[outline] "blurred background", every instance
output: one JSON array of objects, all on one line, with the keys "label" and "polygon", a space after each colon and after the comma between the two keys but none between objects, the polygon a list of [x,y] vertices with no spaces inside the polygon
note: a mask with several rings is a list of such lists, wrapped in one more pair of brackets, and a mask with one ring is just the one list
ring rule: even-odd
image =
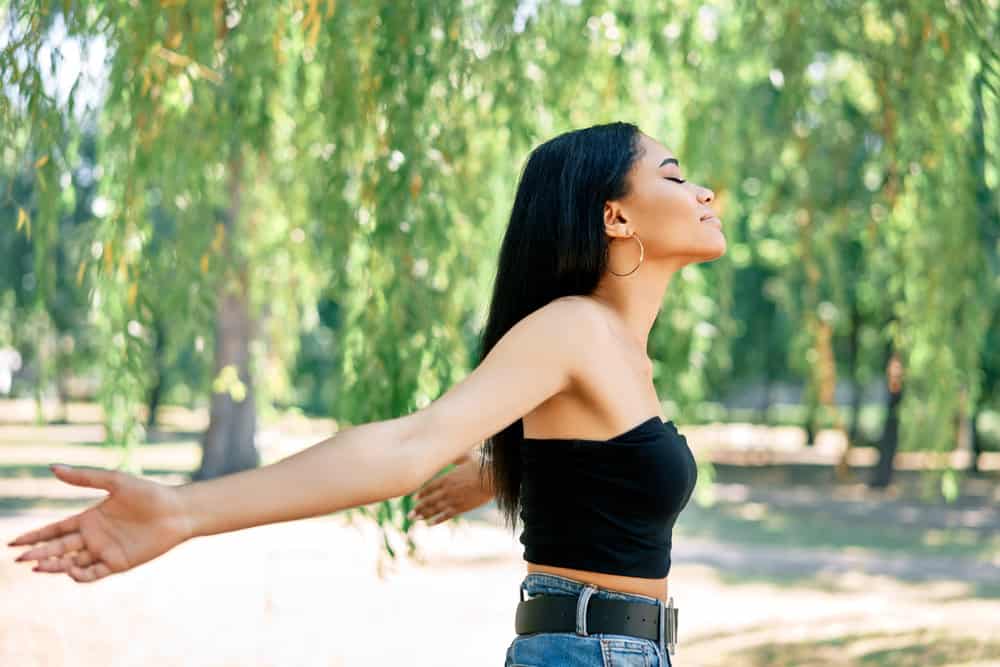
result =
[{"label": "blurred background", "polygon": [[[286,0],[258,4],[232,0],[4,0],[0,2],[0,532],[7,538],[92,505],[104,492],[62,484],[45,467],[53,462],[118,468],[171,484],[228,474],[281,459],[349,425],[396,417],[425,406],[471,371],[519,170],[532,147],[565,130],[616,120],[632,121],[679,156],[687,178],[713,188],[729,246],[724,258],[686,267],[674,278],[649,341],[657,392],[699,460],[698,487],[675,529],[670,589],[682,614],[676,665],[1000,665],[1000,70],[999,0],[699,2],[652,0]],[[325,516],[195,540],[134,571],[82,587],[68,577],[37,575],[9,557],[0,563],[0,665],[499,665],[510,641],[522,565],[517,535],[502,528],[492,503],[435,528],[408,520],[409,496]]]}]

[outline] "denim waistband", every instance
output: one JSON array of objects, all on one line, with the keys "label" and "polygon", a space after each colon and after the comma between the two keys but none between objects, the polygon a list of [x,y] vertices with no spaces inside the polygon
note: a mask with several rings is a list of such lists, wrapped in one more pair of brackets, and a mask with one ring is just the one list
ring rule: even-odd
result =
[{"label": "denim waistband", "polygon": [[[591,584],[554,574],[533,572],[526,575],[520,585],[521,592],[530,596],[544,594],[564,595],[577,596],[584,587]],[[593,593],[592,597],[606,599],[623,600],[657,605],[661,602],[656,598],[639,594],[627,593],[598,587]]]}]

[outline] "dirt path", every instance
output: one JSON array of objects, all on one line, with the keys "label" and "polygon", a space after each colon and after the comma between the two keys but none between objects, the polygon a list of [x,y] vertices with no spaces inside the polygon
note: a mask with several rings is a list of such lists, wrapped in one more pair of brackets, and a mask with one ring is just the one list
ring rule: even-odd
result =
[{"label": "dirt path", "polygon": [[[251,666],[424,665],[428,667],[500,665],[512,632],[518,582],[523,574],[519,543],[511,534],[486,520],[418,529],[415,536],[427,563],[401,562],[381,581],[376,574],[380,545],[372,526],[348,526],[340,516],[276,524],[195,540],[131,572],[84,586],[62,575],[39,575],[7,558],[0,562],[0,664],[21,666],[158,665]],[[877,661],[877,665],[1000,664],[1000,603],[996,597],[978,594],[971,580],[1000,587],[1000,568],[957,562],[949,569],[923,559],[871,557],[859,560],[847,554],[790,551],[691,539],[676,542],[670,589],[683,613],[676,665],[858,665],[886,649],[903,658]],[[32,511],[0,519],[0,538],[63,516],[65,512]],[[913,652],[920,661],[904,661]]]},{"label": "dirt path", "polygon": [[[377,529],[363,521],[351,527],[341,515],[277,524],[192,541],[131,572],[92,584],[77,584],[64,575],[32,574],[29,565],[12,563],[17,550],[0,547],[0,666],[33,667],[284,667],[397,665],[436,667],[500,666],[512,636],[517,590],[524,568],[516,535],[502,529],[492,504],[468,514],[470,521],[414,530],[425,562],[402,561],[378,576],[383,549]],[[968,481],[963,498],[954,505],[921,503],[906,495],[875,494],[858,485],[829,486],[821,458],[836,459],[836,442],[805,453],[795,449],[794,432],[760,432],[760,443],[777,443],[773,451],[751,453],[774,468],[733,466],[747,452],[712,451],[694,427],[686,430],[697,456],[719,461],[715,507],[686,510],[675,529],[670,590],[682,612],[676,667],[889,666],[1000,666],[1000,553],[1000,497],[996,478]],[[115,466],[115,454],[97,445],[102,433],[94,423],[58,426],[6,425],[0,428],[0,541],[84,508],[105,493],[64,485],[46,470],[48,461]],[[186,419],[187,432],[165,434],[135,453],[146,473],[166,483],[181,483],[196,454],[194,419]],[[266,462],[292,454],[334,428],[328,423],[290,423],[261,430],[261,451]],[[726,442],[733,430],[705,428],[701,435]],[[911,480],[904,466],[899,478],[903,490]],[[939,541],[967,540],[949,551]]]}]

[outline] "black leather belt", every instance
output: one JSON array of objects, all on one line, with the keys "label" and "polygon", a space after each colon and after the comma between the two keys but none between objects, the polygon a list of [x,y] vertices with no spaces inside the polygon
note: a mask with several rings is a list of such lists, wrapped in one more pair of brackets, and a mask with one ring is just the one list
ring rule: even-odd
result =
[{"label": "black leather belt", "polygon": [[[585,632],[589,634],[601,633],[630,635],[655,641],[661,649],[669,648],[671,654],[675,653],[677,632],[678,610],[673,604],[672,596],[666,605],[661,601],[656,605],[638,602],[591,597],[587,602]],[[576,620],[578,597],[573,595],[559,595],[541,594],[519,602],[515,619],[515,630],[518,635],[549,632],[577,632]]]}]

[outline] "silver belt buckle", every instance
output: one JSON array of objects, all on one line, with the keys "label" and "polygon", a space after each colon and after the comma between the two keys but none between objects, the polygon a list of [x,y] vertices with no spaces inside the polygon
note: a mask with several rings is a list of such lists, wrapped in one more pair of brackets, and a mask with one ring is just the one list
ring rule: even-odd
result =
[{"label": "silver belt buckle", "polygon": [[672,595],[665,606],[662,600],[658,600],[660,609],[659,617],[658,638],[658,644],[662,650],[669,650],[670,655],[674,655],[676,651],[677,625],[677,610],[673,604]]}]

